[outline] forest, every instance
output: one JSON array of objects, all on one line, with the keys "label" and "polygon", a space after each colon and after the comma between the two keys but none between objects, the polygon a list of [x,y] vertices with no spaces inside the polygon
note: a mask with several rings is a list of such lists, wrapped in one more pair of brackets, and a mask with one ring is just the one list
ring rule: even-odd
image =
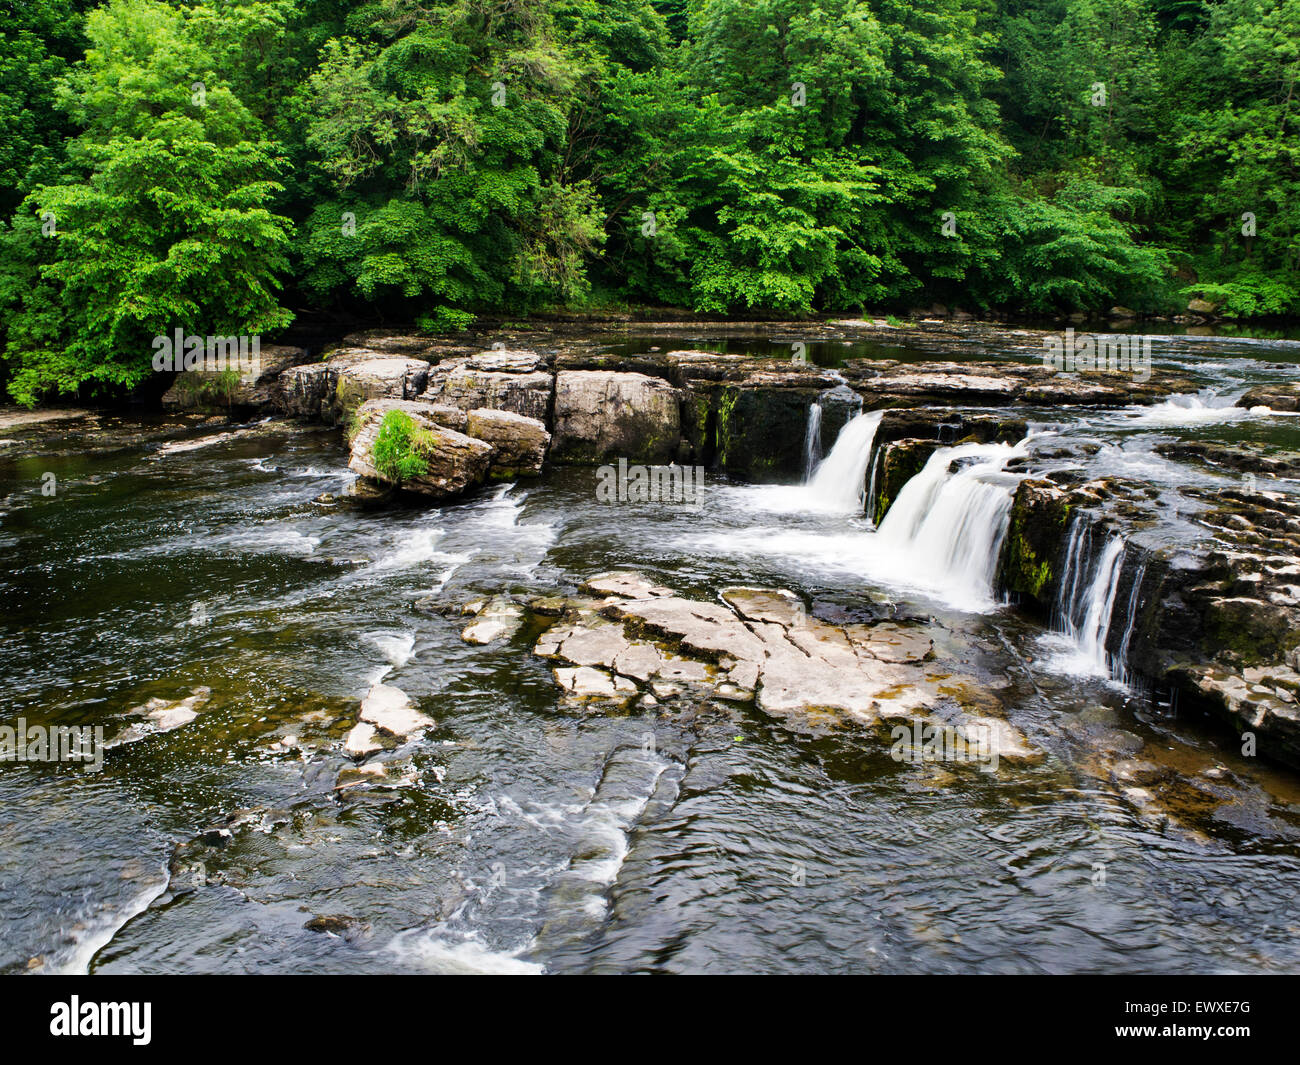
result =
[{"label": "forest", "polygon": [[1300,0],[240,0],[4,0],[0,37],[0,323],[4,387],[15,402],[125,394],[150,375],[151,338],[174,331],[276,337],[306,315],[334,313],[452,333],[483,316],[673,308],[704,314],[795,318],[823,314],[903,313],[938,302],[976,314],[1041,317],[1124,308],[1138,315],[1177,315],[1194,301],[1229,319],[1300,315]]}]

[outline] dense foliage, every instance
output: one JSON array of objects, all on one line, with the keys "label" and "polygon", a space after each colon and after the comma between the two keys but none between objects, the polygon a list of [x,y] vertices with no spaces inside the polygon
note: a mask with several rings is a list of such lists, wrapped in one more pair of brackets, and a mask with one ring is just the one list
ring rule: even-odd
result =
[{"label": "dense foliage", "polygon": [[934,302],[1029,315],[1126,307],[1170,314],[1201,298],[1233,316],[1300,315],[1300,0],[354,0],[4,0],[0,58],[0,319],[10,394],[26,403],[50,394],[130,389],[150,372],[151,337],[180,327],[192,334],[275,334],[300,311],[326,310],[453,330],[480,314],[652,304],[781,315],[901,310]]}]

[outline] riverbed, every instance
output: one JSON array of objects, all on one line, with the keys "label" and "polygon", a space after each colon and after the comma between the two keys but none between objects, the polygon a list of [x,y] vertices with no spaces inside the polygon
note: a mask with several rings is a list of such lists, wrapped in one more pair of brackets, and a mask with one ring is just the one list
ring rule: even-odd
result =
[{"label": "riverbed", "polygon": [[[10,718],[48,726],[102,726],[110,739],[137,724],[152,698],[168,704],[207,689],[194,720],[110,747],[98,772],[56,762],[0,763],[0,971],[67,972],[1283,972],[1300,964],[1300,774],[1241,753],[1231,733],[1079,658],[1079,647],[980,586],[950,586],[919,554],[881,555],[882,529],[797,485],[757,485],[711,475],[703,506],[600,503],[592,468],[552,467],[538,480],[484,487],[449,505],[356,508],[341,501],[353,479],[338,429],[268,420],[232,426],[199,417],[95,415],[16,429],[0,452],[0,656]],[[876,730],[822,715],[773,717],[744,702],[577,711],[560,697],[549,662],[535,654],[537,620],[484,647],[463,640],[467,602],[569,595],[596,573],[631,569],[684,595],[712,602],[732,584],[791,590],[815,617],[891,616],[926,627],[936,669],[1027,738],[1035,757],[981,766],[897,761]],[[1157,340],[1155,363],[1194,373],[1201,389],[1147,408],[1023,410],[1043,471],[1079,457],[1047,458],[1051,439],[1079,443],[1097,472],[1140,476],[1162,493],[1188,483],[1231,484],[1241,475],[1172,461],[1153,450],[1168,438],[1298,447],[1295,417],[1231,406],[1247,387],[1298,378],[1295,342],[1182,337]],[[384,779],[358,780],[341,745],[370,686],[398,686],[436,726],[384,755]],[[1153,802],[1124,766],[1155,765],[1167,786]],[[1176,541],[1190,515],[1176,507],[1147,537]],[[653,336],[628,336],[626,351],[652,346]],[[899,357],[895,347],[846,357]],[[821,441],[809,472],[835,449]]]}]

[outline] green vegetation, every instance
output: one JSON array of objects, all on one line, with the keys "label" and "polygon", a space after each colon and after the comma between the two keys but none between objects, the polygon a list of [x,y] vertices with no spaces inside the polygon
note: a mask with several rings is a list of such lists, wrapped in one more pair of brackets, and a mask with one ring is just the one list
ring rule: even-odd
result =
[{"label": "green vegetation", "polygon": [[187,399],[187,405],[223,404],[228,410],[232,404],[241,380],[239,371],[231,367],[214,373],[187,371],[178,375],[176,385],[178,389]]},{"label": "green vegetation", "polygon": [[385,478],[398,484],[428,472],[427,462],[419,453],[420,448],[427,445],[431,434],[419,428],[409,414],[399,410],[390,410],[383,416],[373,449],[375,467]]},{"label": "green vegetation", "polygon": [[300,307],[455,331],[480,315],[669,304],[719,314],[901,313],[932,303],[1029,315],[1104,310],[1117,303],[1144,313],[1176,314],[1195,298],[1232,317],[1300,315],[1300,0],[577,0],[34,0],[8,10],[0,53],[0,331],[8,393],[26,404],[54,394],[124,393],[150,374],[151,337],[181,326],[196,334],[276,334]]}]

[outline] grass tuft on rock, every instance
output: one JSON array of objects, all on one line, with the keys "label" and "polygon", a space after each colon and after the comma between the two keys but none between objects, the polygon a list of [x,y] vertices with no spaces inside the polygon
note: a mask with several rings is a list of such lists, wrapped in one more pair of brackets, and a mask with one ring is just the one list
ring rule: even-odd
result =
[{"label": "grass tuft on rock", "polygon": [[374,464],[379,473],[389,480],[398,483],[426,474],[428,470],[428,464],[418,451],[431,439],[431,434],[419,428],[413,418],[405,412],[398,410],[391,410],[384,415],[373,449]]}]

